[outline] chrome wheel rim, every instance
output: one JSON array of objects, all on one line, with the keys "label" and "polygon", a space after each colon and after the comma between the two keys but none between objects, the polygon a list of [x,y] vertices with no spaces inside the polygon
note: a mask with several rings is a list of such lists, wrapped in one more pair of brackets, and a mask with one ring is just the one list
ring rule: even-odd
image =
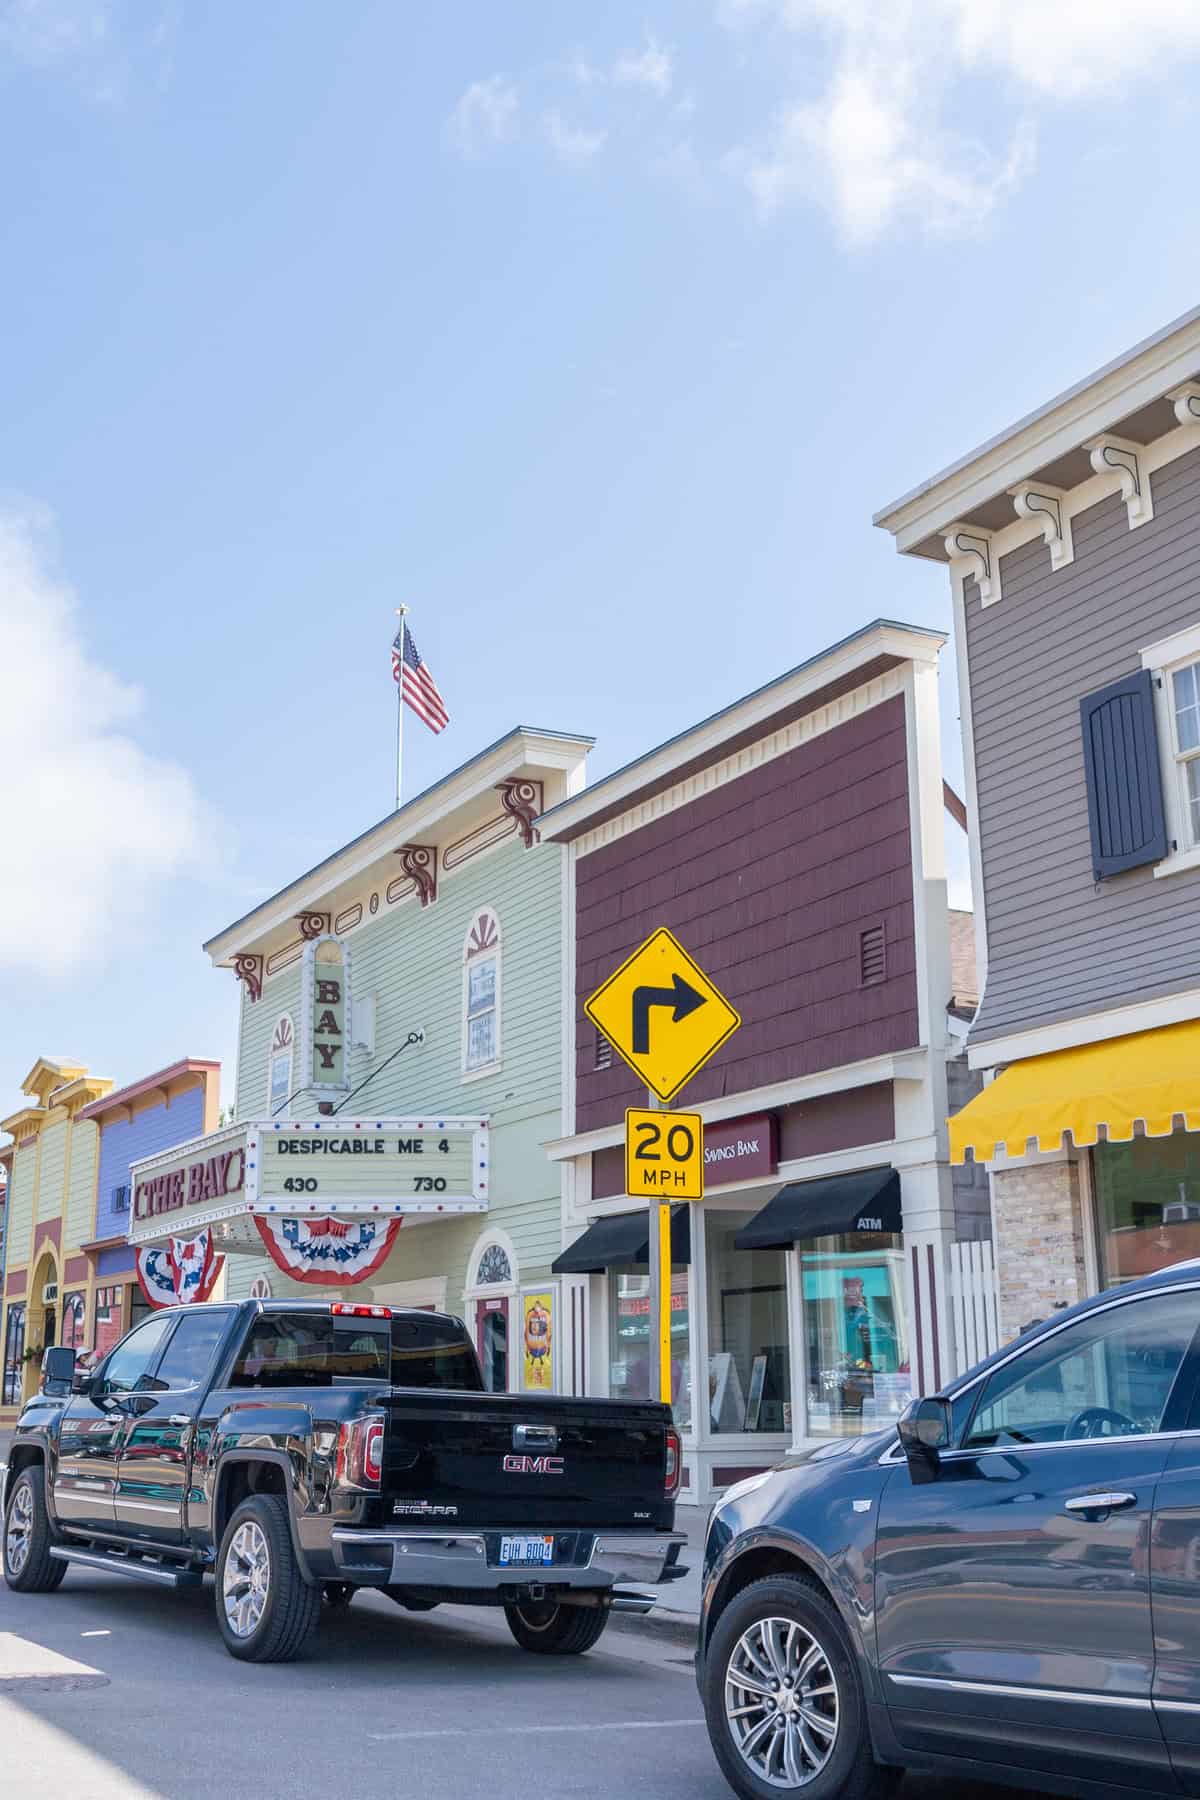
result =
[{"label": "chrome wheel rim", "polygon": [[239,1526],[231,1542],[225,1562],[222,1580],[222,1597],[226,1621],[231,1631],[239,1638],[249,1638],[260,1624],[267,1600],[270,1577],[270,1554],[266,1537],[260,1526],[252,1518]]},{"label": "chrome wheel rim", "polygon": [[33,1496],[29,1483],[26,1479],[17,1485],[9,1511],[6,1533],[5,1552],[8,1569],[13,1576],[19,1576],[27,1563],[31,1548],[34,1519]]},{"label": "chrome wheel rim", "polygon": [[827,1654],[819,1642],[799,1624],[787,1618],[767,1617],[755,1622],[739,1638],[727,1665],[724,1695],[725,1714],[733,1744],[754,1775],[771,1786],[788,1791],[809,1785],[826,1768],[837,1741],[840,1713],[839,1687]]}]

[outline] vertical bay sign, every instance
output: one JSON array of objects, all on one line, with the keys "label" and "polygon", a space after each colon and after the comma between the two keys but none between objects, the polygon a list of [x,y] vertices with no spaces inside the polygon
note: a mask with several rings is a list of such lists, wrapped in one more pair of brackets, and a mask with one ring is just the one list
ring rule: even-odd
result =
[{"label": "vertical bay sign", "polygon": [[[626,1112],[627,1193],[651,1196],[651,1236],[652,1306],[659,1325],[655,1338],[659,1397],[669,1404],[672,1397],[670,1345],[670,1213],[672,1196],[702,1199],[703,1135],[699,1115],[662,1115],[656,1106],[666,1102],[697,1073],[741,1024],[741,1017],[668,929],[660,927],[587,999],[584,1010],[595,1027],[648,1087],[649,1112]],[[690,1137],[686,1155],[661,1157],[672,1128],[678,1132],[669,1144],[681,1149]],[[651,1123],[657,1112],[663,1129],[656,1139]],[[657,1147],[661,1150],[657,1162],[648,1153]]]},{"label": "vertical bay sign", "polygon": [[338,937],[324,935],[306,945],[302,1001],[302,1038],[305,1054],[301,1064],[302,1078],[316,1094],[343,1093],[349,1090],[348,1047],[350,1039],[350,953]]}]

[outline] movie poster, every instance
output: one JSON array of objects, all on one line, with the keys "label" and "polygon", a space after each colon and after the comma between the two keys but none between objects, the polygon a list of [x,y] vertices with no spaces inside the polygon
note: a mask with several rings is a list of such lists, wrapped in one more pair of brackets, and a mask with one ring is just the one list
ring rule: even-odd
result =
[{"label": "movie poster", "polygon": [[522,1298],[523,1348],[523,1386],[526,1391],[549,1392],[553,1390],[554,1381],[553,1372],[554,1294],[552,1289],[525,1293]]}]

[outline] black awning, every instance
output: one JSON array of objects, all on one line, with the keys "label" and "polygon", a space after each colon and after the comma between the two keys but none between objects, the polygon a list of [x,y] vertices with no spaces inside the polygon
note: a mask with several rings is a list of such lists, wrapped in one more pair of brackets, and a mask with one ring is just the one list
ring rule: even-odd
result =
[{"label": "black awning", "polygon": [[[559,1274],[582,1274],[601,1273],[613,1266],[649,1266],[649,1209],[644,1207],[634,1211],[597,1220],[552,1263],[552,1272]],[[690,1208],[685,1204],[673,1208],[671,1225],[672,1263],[691,1264]]]},{"label": "black awning", "polygon": [[798,1241],[863,1232],[899,1233],[903,1226],[899,1175],[892,1167],[883,1168],[789,1184],[781,1189],[760,1213],[735,1236],[735,1248],[750,1249],[787,1246]]}]

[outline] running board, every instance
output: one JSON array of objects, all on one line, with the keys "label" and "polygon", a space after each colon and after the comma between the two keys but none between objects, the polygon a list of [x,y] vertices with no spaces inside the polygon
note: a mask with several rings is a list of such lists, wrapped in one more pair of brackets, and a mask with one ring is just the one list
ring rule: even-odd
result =
[{"label": "running board", "polygon": [[74,1565],[103,1570],[155,1585],[178,1588],[200,1585],[202,1578],[199,1572],[168,1569],[159,1564],[140,1561],[122,1554],[90,1551],[52,1544],[49,1551],[52,1558]]}]

